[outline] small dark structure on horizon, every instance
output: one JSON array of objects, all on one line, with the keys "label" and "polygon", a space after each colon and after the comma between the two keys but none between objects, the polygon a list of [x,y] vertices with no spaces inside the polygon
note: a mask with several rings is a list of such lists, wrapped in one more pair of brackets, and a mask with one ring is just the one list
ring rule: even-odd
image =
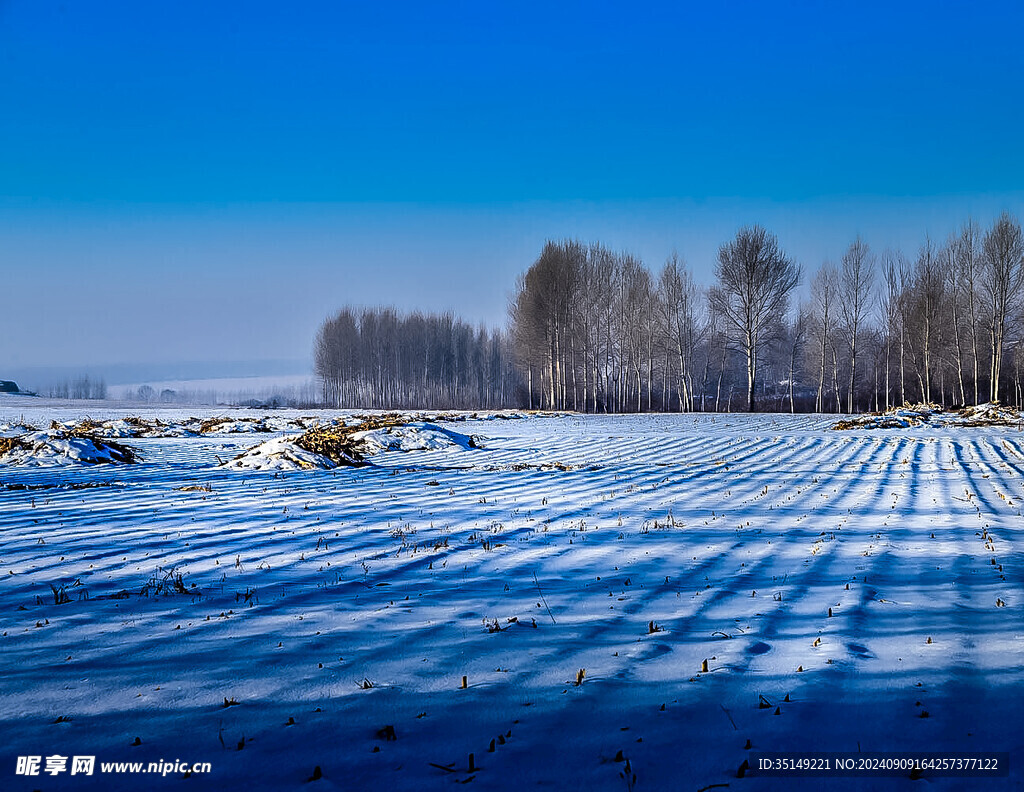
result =
[{"label": "small dark structure on horizon", "polygon": [[0,393],[20,393],[20,390],[16,382],[12,381],[0,380]]}]

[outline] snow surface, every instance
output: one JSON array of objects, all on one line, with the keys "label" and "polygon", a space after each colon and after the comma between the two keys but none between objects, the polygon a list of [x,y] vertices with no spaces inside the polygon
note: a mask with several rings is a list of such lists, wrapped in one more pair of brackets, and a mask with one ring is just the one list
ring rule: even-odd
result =
[{"label": "snow surface", "polygon": [[465,434],[453,431],[429,422],[412,422],[405,425],[353,433],[353,439],[360,440],[367,454],[379,453],[386,450],[401,451],[433,450],[455,446],[464,449],[474,448],[478,445],[477,439]]},{"label": "snow surface", "polygon": [[[0,467],[0,786],[5,789],[390,789],[588,789],[1021,789],[1024,666],[1022,522],[1024,437],[1015,427],[944,427],[831,432],[834,416],[531,416],[502,422],[491,416],[450,423],[428,419],[443,435],[478,436],[479,444],[422,442],[417,450],[393,451],[394,432],[363,468],[252,471],[219,465],[253,445],[252,436],[219,434],[124,439],[145,461],[131,466]],[[1008,751],[1008,779],[737,777],[737,768],[755,751]],[[95,755],[98,761],[209,761],[211,776],[14,776],[17,755]],[[0,423],[42,425],[85,417],[72,405],[26,400],[0,402]],[[181,425],[197,415],[188,410],[150,410],[144,417]],[[122,414],[92,408],[92,420],[118,420]],[[273,418],[298,420],[309,413],[274,411]],[[347,419],[344,413],[324,412],[316,420]]]}]

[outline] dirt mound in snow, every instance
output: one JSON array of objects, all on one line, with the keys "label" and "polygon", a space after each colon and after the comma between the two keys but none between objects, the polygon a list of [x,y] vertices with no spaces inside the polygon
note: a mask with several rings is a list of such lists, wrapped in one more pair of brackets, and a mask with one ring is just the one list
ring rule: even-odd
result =
[{"label": "dirt mound in snow", "polygon": [[111,440],[101,438],[86,432],[74,431],[51,430],[41,431],[0,438],[0,464],[46,466],[72,463],[95,464],[130,464],[142,461],[134,449]]},{"label": "dirt mound in snow", "polygon": [[341,466],[358,467],[366,464],[365,457],[386,451],[431,450],[446,447],[456,446],[467,449],[480,447],[478,440],[472,436],[461,434],[426,422],[409,422],[407,417],[396,415],[382,415],[362,418],[354,422],[315,426],[298,435],[276,438],[246,451],[224,465],[228,467],[251,469],[330,469]]},{"label": "dirt mound in snow", "polygon": [[1021,415],[1015,410],[991,403],[964,408],[955,412],[946,412],[938,405],[927,403],[920,403],[891,409],[884,412],[872,413],[839,421],[830,428],[839,430],[858,429],[884,429],[918,427],[926,425],[937,426],[1003,426],[1018,425],[1021,421]]}]

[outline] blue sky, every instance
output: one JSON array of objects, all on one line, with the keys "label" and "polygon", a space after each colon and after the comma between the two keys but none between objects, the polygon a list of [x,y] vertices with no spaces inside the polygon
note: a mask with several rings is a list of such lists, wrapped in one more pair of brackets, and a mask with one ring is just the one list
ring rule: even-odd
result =
[{"label": "blue sky", "polygon": [[841,252],[858,232],[876,249],[898,245],[912,254],[926,233],[940,239],[970,215],[987,223],[1002,209],[1024,209],[1024,61],[1018,45],[1024,14],[1019,4],[879,3],[649,3],[639,10],[602,3],[301,3],[88,3],[0,0],[0,262],[7,282],[27,298],[0,314],[0,367],[115,362],[306,358],[319,321],[346,302],[457,310],[473,321],[501,323],[516,274],[529,266],[546,238],[579,237],[635,251],[654,269],[675,248],[707,282],[716,248],[742,224],[761,221],[808,270]]}]

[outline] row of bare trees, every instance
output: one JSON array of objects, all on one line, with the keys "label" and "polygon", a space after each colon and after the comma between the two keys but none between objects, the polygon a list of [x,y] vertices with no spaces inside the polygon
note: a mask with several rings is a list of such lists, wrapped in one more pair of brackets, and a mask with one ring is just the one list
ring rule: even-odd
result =
[{"label": "row of bare trees", "polygon": [[[515,349],[526,376],[531,406],[589,411],[695,410],[731,408],[737,360],[742,359],[748,409],[754,409],[759,384],[766,374],[760,365],[772,344],[783,336],[789,297],[799,280],[800,268],[782,252],[774,236],[759,226],[740,230],[735,239],[720,249],[714,289],[699,289],[683,261],[674,253],[655,277],[635,257],[571,241],[547,243],[535,264],[521,277],[512,309],[511,323]],[[723,403],[723,385],[730,388],[728,399]]]},{"label": "row of bare trees", "polygon": [[322,324],[315,340],[314,363],[324,403],[336,407],[463,409],[516,407],[523,402],[524,396],[507,337],[505,333],[472,327],[450,313],[402,315],[392,308],[355,309],[345,308]]},{"label": "row of bare trees", "polygon": [[[648,331],[660,320],[650,296],[653,292],[651,275],[634,256],[614,254],[599,245],[586,246],[578,242],[547,243],[535,264],[521,277],[517,297],[512,307],[512,333],[517,356],[525,368],[530,405],[554,409],[626,411],[643,409],[644,374],[653,375],[654,334]],[[674,287],[682,304],[696,297],[693,282],[682,283],[683,271],[676,267]],[[675,368],[680,398],[686,398],[686,359]],[[646,382],[647,408],[652,407],[653,380]],[[661,335],[666,345],[675,323]],[[673,278],[671,266],[667,264],[662,276]],[[672,362],[665,362],[664,369],[667,380]]]},{"label": "row of bare trees", "polygon": [[811,278],[809,299],[792,306],[802,272],[770,232],[758,226],[744,228],[719,249],[713,286],[701,289],[677,254],[670,257],[656,275],[633,256],[573,241],[549,242],[519,282],[511,310],[511,336],[526,384],[529,406],[583,411],[732,410],[741,399],[747,409],[842,411],[882,409],[909,401],[934,401],[949,405],[998,401],[1022,403],[1021,370],[1024,366],[1024,240],[1018,220],[1005,213],[986,229],[970,221],[939,246],[928,238],[913,260],[891,250],[877,256],[863,239],[855,238],[838,263],[825,262]]},{"label": "row of bare trees", "polygon": [[86,373],[73,379],[67,379],[57,382],[52,382],[38,389],[42,395],[53,398],[84,400],[102,400],[107,398],[108,392],[104,378],[90,378]]},{"label": "row of bare trees", "polygon": [[[847,412],[868,407],[885,408],[908,401],[935,401],[945,404],[966,404],[1000,400],[1020,404],[1024,331],[1024,239],[1018,221],[1004,213],[987,230],[970,220],[940,245],[928,238],[911,261],[900,252],[886,251],[876,257],[859,238],[852,244],[838,266],[826,262],[812,281],[810,306],[805,306],[815,359],[806,363],[816,371],[815,409],[839,409],[844,399]],[[870,367],[870,379],[861,372]]]},{"label": "row of bare trees", "polygon": [[323,323],[316,339],[315,364],[325,403],[336,406],[454,408],[521,407],[599,412],[769,410],[855,412],[917,401],[963,404],[1002,400],[1020,405],[1024,346],[1024,237],[1017,219],[1005,213],[986,229],[969,221],[940,245],[928,238],[912,260],[897,251],[873,252],[866,241],[856,237],[838,262],[824,262],[812,276],[805,299],[793,305],[803,273],[770,232],[759,226],[743,228],[718,250],[714,285],[699,287],[685,263],[674,253],[655,274],[635,256],[576,241],[550,241],[517,283],[508,332],[474,328],[450,314],[400,314],[393,309],[345,309]]}]

